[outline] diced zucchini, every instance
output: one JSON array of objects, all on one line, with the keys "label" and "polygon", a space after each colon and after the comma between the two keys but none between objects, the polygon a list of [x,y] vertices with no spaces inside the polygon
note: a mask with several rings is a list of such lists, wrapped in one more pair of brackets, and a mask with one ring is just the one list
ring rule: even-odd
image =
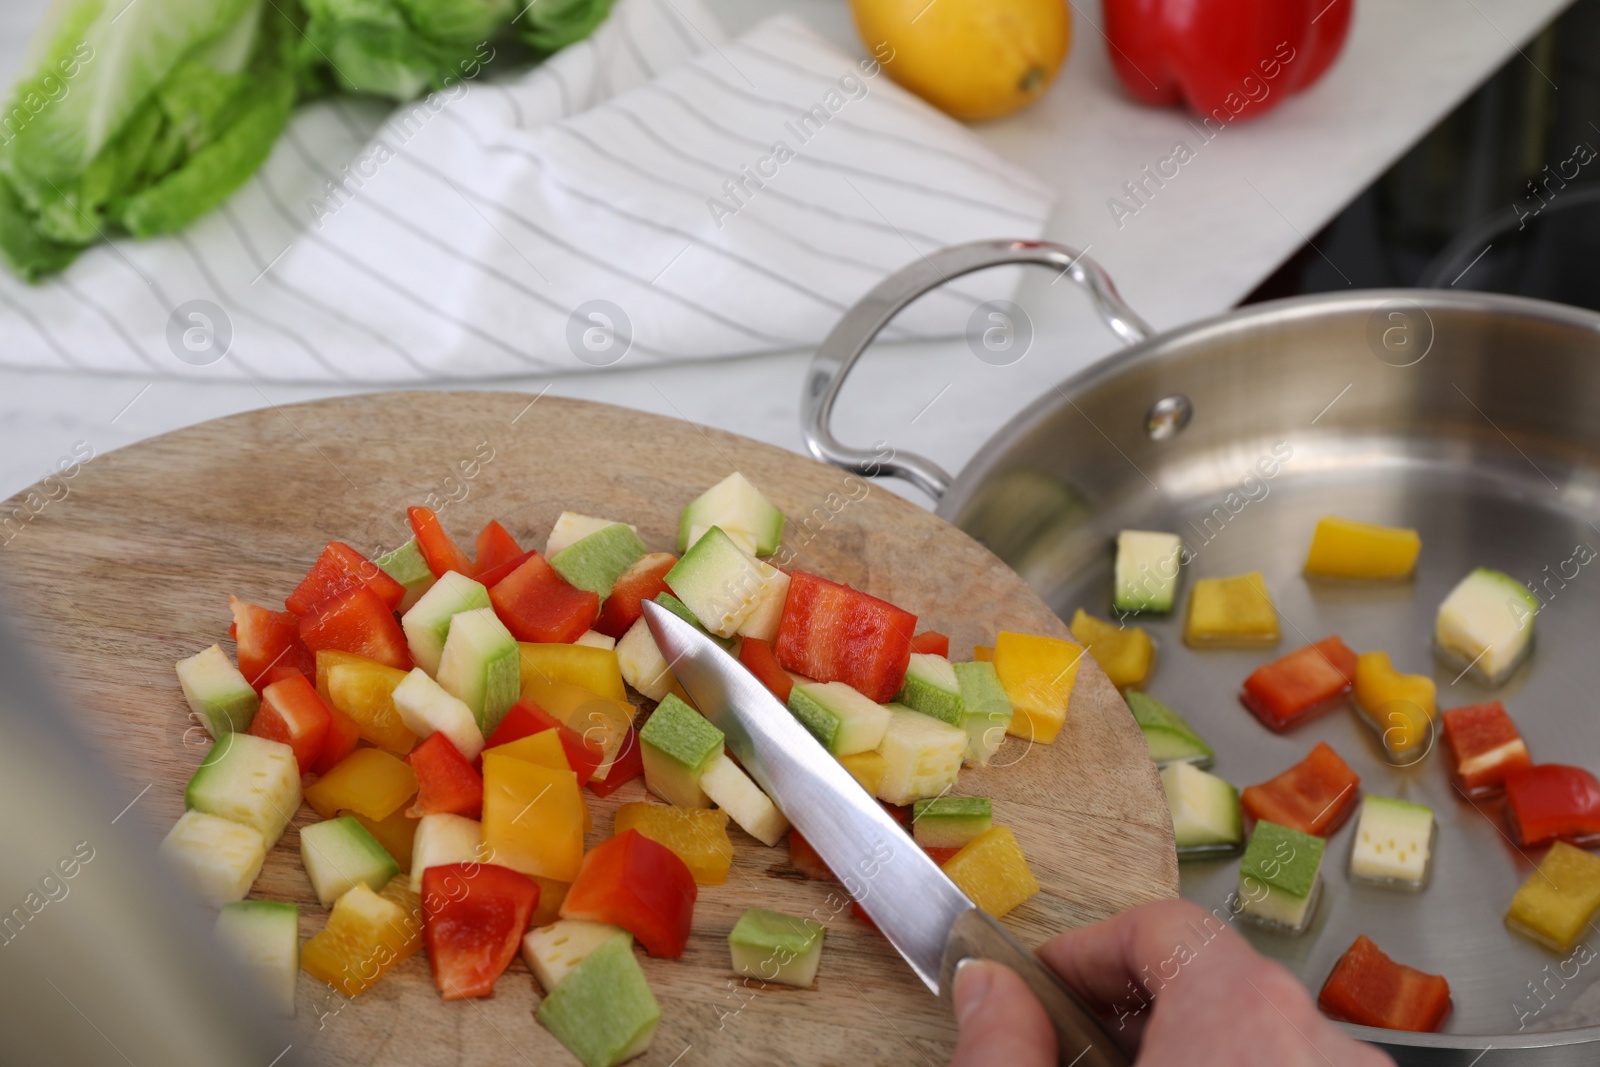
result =
[{"label": "diced zucchini", "polygon": [[735,925],[728,938],[734,971],[768,982],[804,988],[812,985],[819,965],[824,936],[824,925],[813,919],[802,919],[765,909],[753,908],[745,911]]},{"label": "diced zucchini", "polygon": [[269,849],[278,841],[301,802],[300,773],[294,752],[287,744],[237,732],[217,741],[194,773],[185,789],[185,808],[222,817],[257,829]]},{"label": "diced zucchini", "polygon": [[789,709],[829,752],[839,757],[875,750],[887,729],[890,715],[884,707],[869,699],[844,682],[816,683],[795,684],[788,700]]},{"label": "diced zucchini", "polygon": [[176,664],[176,671],[184,696],[206,730],[217,740],[233,732],[243,733],[248,729],[259,706],[259,696],[242,674],[216,643],[208,648]]},{"label": "diced zucchini", "polygon": [[991,661],[976,661],[952,664],[960,688],[963,713],[960,725],[969,738],[964,757],[967,762],[986,766],[1003,741],[1015,713]]},{"label": "diced zucchini", "polygon": [[269,1007],[278,1014],[293,1017],[295,1009],[295,990],[299,969],[299,910],[296,904],[264,900],[243,900],[224,904],[215,925],[216,936],[256,978],[258,984],[266,994]]},{"label": "diced zucchini", "polygon": [[751,836],[769,846],[775,846],[791,828],[788,820],[759,787],[724,753],[719,752],[700,778],[700,787],[715,805],[725,811],[732,820]]},{"label": "diced zucchini", "polygon": [[615,925],[581,920],[559,920],[551,925],[530,930],[522,941],[523,958],[547,995],[553,992],[570,973],[597,949],[613,940],[623,940],[631,947],[633,938],[629,932]]},{"label": "diced zucchini", "polygon": [[1468,574],[1452,591],[1438,609],[1435,637],[1437,647],[1455,664],[1468,667],[1489,684],[1497,684],[1513,671],[1531,647],[1535,618],[1542,605],[1532,591],[1503,572],[1481,567]]},{"label": "diced zucchini", "polygon": [[1172,610],[1182,560],[1183,546],[1181,538],[1177,534],[1129,530],[1124,530],[1118,533],[1114,577],[1114,605],[1119,611],[1164,613]]},{"label": "diced zucchini", "polygon": [[712,527],[719,527],[746,552],[758,556],[770,555],[778,549],[784,526],[784,514],[740,473],[735,472],[708,490],[683,509],[680,518],[677,550],[681,555]]},{"label": "diced zucchini", "polygon": [[661,592],[654,598],[654,602],[666,608],[679,618],[695,627],[699,632],[707,636],[721,647],[731,651],[734,643],[733,639],[714,634],[707,630],[694,613],[680,600],[669,592]]},{"label": "diced zucchini", "polygon": [[787,576],[776,568],[756,559],[739,547],[720,528],[712,527],[688,549],[679,561],[665,576],[667,586],[709,632],[725,638],[734,636],[751,617],[770,605],[772,598],[787,595]]},{"label": "diced zucchini", "polygon": [[576,542],[611,525],[617,524],[615,520],[592,517],[573,512],[561,512],[547,540],[544,555],[547,560]]},{"label": "diced zucchini", "polygon": [[616,646],[619,667],[624,680],[637,691],[650,700],[660,701],[670,693],[674,677],[667,662],[657,646],[646,620],[642,617],[636,620]]},{"label": "diced zucchini", "polygon": [[703,808],[711,805],[701,786],[701,776],[716,757],[722,754],[725,736],[703,716],[674,695],[668,693],[638,732],[647,787],[670,804],[687,808]]},{"label": "diced zucchini", "polygon": [[491,608],[488,590],[479,583],[455,571],[448,571],[402,616],[401,623],[415,665],[434,675],[438,673],[452,618],[462,612]]},{"label": "diced zucchini", "polygon": [[635,957],[630,941],[614,937],[594,949],[553,988],[538,1006],[536,1017],[585,1067],[612,1067],[646,1051],[660,1019],[660,1008]]},{"label": "diced zucchini", "polygon": [[1243,904],[1240,914],[1252,921],[1293,934],[1304,932],[1314,915],[1320,888],[1320,867],[1326,843],[1324,839],[1264,819],[1256,823],[1240,863],[1239,891]]},{"label": "diced zucchini", "polygon": [[452,617],[437,675],[438,685],[467,705],[484,738],[492,735],[505,713],[519,699],[521,687],[521,659],[518,643],[490,607],[458,613]]},{"label": "diced zucchini", "polygon": [[382,571],[406,589],[398,609],[403,615],[425,594],[432,588],[436,580],[423,555],[416,539],[412,538],[397,548],[373,561]]},{"label": "diced zucchini", "polygon": [[936,848],[961,848],[993,826],[992,805],[989,798],[942,796],[914,801],[912,822],[913,836],[919,845]]},{"label": "diced zucchini", "polygon": [[916,800],[938,795],[953,785],[959,773],[969,739],[965,731],[918,712],[892,704],[887,707],[891,714],[890,722],[878,749],[888,764],[877,797],[892,804],[907,805]]},{"label": "diced zucchini", "polygon": [[353,816],[345,815],[337,818],[304,826],[300,832],[301,860],[322,906],[329,907],[355,885],[364,884],[375,893],[381,891],[390,880],[400,874],[399,864]]},{"label": "diced zucchini", "polygon": [[615,650],[617,639],[590,629],[575,640],[573,644],[609,650]]},{"label": "diced zucchini", "polygon": [[789,575],[779,569],[764,564],[766,580],[751,610],[738,627],[737,634],[741,637],[749,637],[770,642],[775,640],[779,629],[790,583]]},{"label": "diced zucchini", "polygon": [[244,899],[261,870],[266,854],[266,844],[260,832],[253,827],[199,811],[185,811],[161,844],[160,851],[184,882],[206,903],[214,907]]},{"label": "diced zucchini", "polygon": [[445,813],[423,815],[418,821],[413,841],[412,860],[408,881],[413,892],[420,893],[423,873],[428,867],[484,861],[484,840],[481,822],[463,816]]},{"label": "diced zucchini", "polygon": [[1175,762],[1187,762],[1203,768],[1211,766],[1215,754],[1182,717],[1162,702],[1139,691],[1131,690],[1125,693],[1125,700],[1146,741],[1152,759],[1159,768]]},{"label": "diced zucchini", "polygon": [[1430,868],[1435,822],[1432,809],[1423,805],[1396,799],[1366,795],[1362,801],[1350,863],[1350,877],[1360,880],[1419,888],[1426,881]]},{"label": "diced zucchini", "polygon": [[619,523],[613,523],[584,537],[549,557],[549,564],[563,579],[576,588],[596,593],[602,600],[608,596],[618,577],[648,551],[631,526]]},{"label": "diced zucchini", "polygon": [[964,712],[959,682],[951,664],[942,656],[919,653],[911,653],[902,688],[895,698],[896,702],[954,726],[962,726]]},{"label": "diced zucchini", "polygon": [[1176,846],[1180,852],[1205,849],[1213,850],[1237,846],[1244,840],[1238,790],[1231,784],[1187,762],[1174,762],[1163,768],[1160,775],[1173,821]]},{"label": "diced zucchini", "polygon": [[447,691],[419,666],[413,669],[393,691],[392,698],[404,726],[422,740],[436,732],[444,733],[447,738],[467,761],[475,761],[484,746],[484,737],[471,710],[465,703]]}]

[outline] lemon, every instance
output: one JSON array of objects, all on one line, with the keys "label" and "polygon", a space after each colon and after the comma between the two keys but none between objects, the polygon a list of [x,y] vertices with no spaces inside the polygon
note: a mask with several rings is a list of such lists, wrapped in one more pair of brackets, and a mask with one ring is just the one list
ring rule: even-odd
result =
[{"label": "lemon", "polygon": [[992,119],[1008,114],[1033,102],[1049,87],[1066,57],[1071,39],[1071,16],[1066,0],[852,0],[854,21],[864,43],[894,81],[950,115],[965,120]]}]

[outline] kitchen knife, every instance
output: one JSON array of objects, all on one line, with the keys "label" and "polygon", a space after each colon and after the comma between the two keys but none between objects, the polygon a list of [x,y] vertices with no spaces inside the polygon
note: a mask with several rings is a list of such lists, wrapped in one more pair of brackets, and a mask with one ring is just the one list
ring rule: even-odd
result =
[{"label": "kitchen knife", "polygon": [[1060,1062],[1081,1067],[1125,1067],[1129,1059],[1079,998],[989,916],[978,909],[888,814],[753,675],[695,626],[652,602],[641,605],[653,637],[680,683],[707,719],[721,729],[729,746],[746,770],[803,835],[930,990],[949,1002],[957,968],[968,959],[989,959],[1003,964],[1019,974],[1046,1008],[1057,1036]]}]

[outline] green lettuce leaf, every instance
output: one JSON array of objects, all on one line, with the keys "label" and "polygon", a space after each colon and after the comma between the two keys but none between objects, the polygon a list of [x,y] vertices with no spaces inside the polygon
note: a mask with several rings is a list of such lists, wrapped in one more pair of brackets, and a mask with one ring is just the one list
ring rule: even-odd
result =
[{"label": "green lettuce leaf", "polygon": [[519,20],[519,38],[540,54],[549,54],[587,37],[609,15],[613,0],[533,0]]},{"label": "green lettuce leaf", "polygon": [[502,35],[515,11],[514,0],[304,0],[308,18],[299,52],[301,62],[309,69],[322,73],[345,92],[370,94],[408,101],[427,91],[447,88],[453,82],[474,77],[495,52],[491,42]]}]

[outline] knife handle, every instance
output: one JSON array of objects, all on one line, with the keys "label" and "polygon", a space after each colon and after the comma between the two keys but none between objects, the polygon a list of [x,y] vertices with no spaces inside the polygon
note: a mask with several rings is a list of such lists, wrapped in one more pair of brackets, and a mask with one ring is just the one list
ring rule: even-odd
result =
[{"label": "knife handle", "polygon": [[955,973],[961,963],[972,958],[998,962],[1018,974],[1047,1011],[1057,1037],[1060,1064],[1076,1067],[1129,1067],[1128,1055],[1102,1026],[1096,1016],[1060,978],[1006,932],[998,922],[978,908],[971,908],[953,922],[941,964],[940,987],[944,999],[952,1001]]}]

